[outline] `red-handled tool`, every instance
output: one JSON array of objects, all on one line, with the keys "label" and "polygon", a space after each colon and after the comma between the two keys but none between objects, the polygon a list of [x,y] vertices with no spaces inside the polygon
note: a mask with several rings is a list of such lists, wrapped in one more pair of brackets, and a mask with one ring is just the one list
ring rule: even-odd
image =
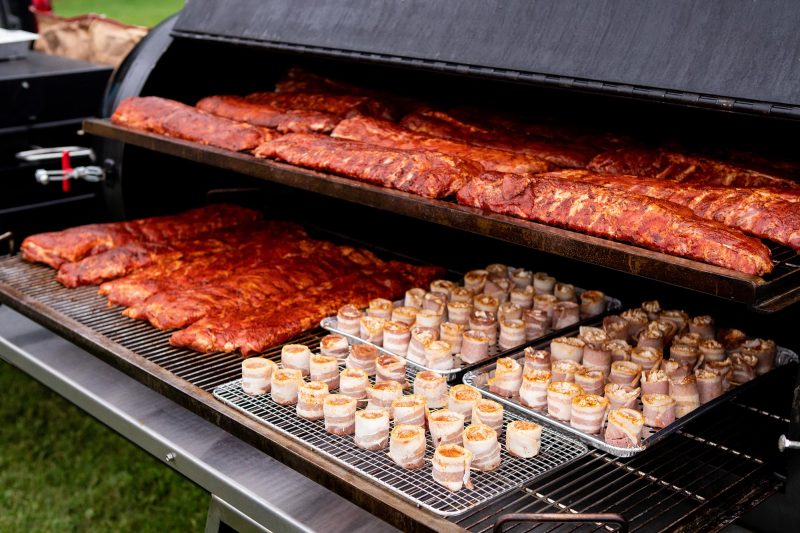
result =
[{"label": "red-handled tool", "polygon": [[63,150],[61,156],[61,165],[64,178],[61,182],[62,190],[65,194],[66,193],[70,192],[71,187],[70,182],[71,174],[74,170],[71,166],[70,152],[67,150]]},{"label": "red-handled tool", "polygon": [[61,162],[61,170],[36,169],[35,178],[39,183],[46,185],[55,181],[60,181],[63,193],[70,193],[71,187],[70,180],[80,179],[94,183],[105,180],[105,173],[102,167],[93,165],[72,167],[71,156],[88,156],[93,162],[95,159],[93,151],[89,148],[73,146],[65,147],[41,148],[17,153],[16,157],[21,160],[32,163],[34,162],[54,160],[60,158]]}]

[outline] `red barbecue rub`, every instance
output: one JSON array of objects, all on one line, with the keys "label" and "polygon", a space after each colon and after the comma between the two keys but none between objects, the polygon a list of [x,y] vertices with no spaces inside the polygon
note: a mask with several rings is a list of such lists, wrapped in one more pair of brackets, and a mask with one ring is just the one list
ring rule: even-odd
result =
[{"label": "red barbecue rub", "polygon": [[266,103],[255,102],[244,97],[225,95],[204,97],[197,104],[197,108],[211,114],[258,126],[277,129],[281,133],[291,132],[306,133],[329,133],[341,119],[337,115],[311,110],[284,110]]},{"label": "red barbecue rub", "polygon": [[341,175],[369,183],[433,198],[441,198],[454,194],[472,178],[481,174],[483,168],[478,164],[461,158],[435,152],[419,150],[413,151],[388,148],[355,141],[348,141],[315,134],[289,134],[259,146],[255,152],[256,157],[274,158],[299,166]]},{"label": "red barbecue rub", "polygon": [[177,215],[142,219],[126,222],[84,225],[56,232],[43,233],[30,236],[23,241],[21,248],[25,260],[42,262],[56,268],[67,262],[75,262],[85,257],[103,252],[124,244],[135,242],[143,242],[167,244],[177,240],[187,239],[216,229],[250,223],[262,217],[260,212],[236,206],[220,204],[191,210]]},{"label": "red barbecue rub", "polygon": [[180,103],[157,97],[132,97],[123,101],[111,117],[113,123],[137,129],[234,151],[251,150],[260,144],[279,135],[275,131],[216,116]]},{"label": "red barbecue rub", "polygon": [[553,167],[547,162],[536,157],[439,138],[424,134],[416,133],[388,121],[363,116],[344,120],[333,130],[332,137],[368,143],[387,147],[411,150],[430,150],[474,161],[480,164],[486,170],[524,174],[545,172]]},{"label": "red barbecue rub", "polygon": [[539,158],[559,167],[584,168],[598,151],[587,146],[550,139],[516,134],[496,128],[490,128],[462,121],[445,112],[428,110],[410,114],[403,118],[400,124],[407,129],[433,136],[464,142],[476,145],[528,155]]},{"label": "red barbecue rub", "polygon": [[637,148],[625,148],[602,153],[593,158],[587,168],[592,171],[600,173],[634,175],[657,179],[662,179],[701,185],[768,188],[789,189],[796,192],[800,190],[800,184],[793,181],[719,161],[679,153]]},{"label": "red barbecue rub", "polygon": [[654,250],[698,260],[753,275],[761,275],[772,270],[769,249],[756,239],[716,222],[699,218],[687,209],[676,204],[640,195],[623,193],[592,184],[575,182],[551,177],[523,177],[509,174],[487,173],[458,192],[459,203],[517,217],[567,228],[620,241],[626,241]]},{"label": "red barbecue rub", "polygon": [[360,115],[367,115],[391,120],[395,118],[396,113],[390,105],[378,99],[369,96],[346,94],[328,94],[291,92],[287,93],[265,92],[257,92],[249,95],[245,98],[256,103],[264,103],[281,109],[292,110],[307,110],[327,113],[344,118]]},{"label": "red barbecue rub", "polygon": [[634,176],[598,174],[586,171],[571,170],[547,174],[549,176],[599,185],[613,189],[669,201],[689,208],[698,216],[710,220],[714,220],[747,233],[786,245],[796,250],[800,250],[800,202],[785,201],[784,196],[770,189],[743,188],[708,186],[701,186],[664,180],[639,178]]}]

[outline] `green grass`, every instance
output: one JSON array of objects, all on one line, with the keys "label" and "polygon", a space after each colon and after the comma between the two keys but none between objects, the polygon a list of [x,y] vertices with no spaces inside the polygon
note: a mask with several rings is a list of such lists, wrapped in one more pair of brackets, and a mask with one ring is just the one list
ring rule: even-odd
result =
[{"label": "green grass", "polygon": [[180,10],[185,0],[53,0],[55,14],[68,17],[90,13],[102,14],[125,23],[152,27],[164,19]]},{"label": "green grass", "polygon": [[0,531],[66,532],[70,531],[160,533],[167,532],[202,531],[209,499],[207,493],[28,376],[0,361],[0,388],[4,393],[0,406]]}]

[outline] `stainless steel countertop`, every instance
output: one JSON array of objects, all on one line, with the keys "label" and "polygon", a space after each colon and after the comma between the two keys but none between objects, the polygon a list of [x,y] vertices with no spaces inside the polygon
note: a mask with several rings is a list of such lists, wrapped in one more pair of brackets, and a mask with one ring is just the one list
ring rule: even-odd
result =
[{"label": "stainless steel countertop", "polygon": [[378,532],[396,530],[376,517],[150,389],[50,331],[5,306],[0,306],[0,357],[42,383],[182,474],[272,531]]}]

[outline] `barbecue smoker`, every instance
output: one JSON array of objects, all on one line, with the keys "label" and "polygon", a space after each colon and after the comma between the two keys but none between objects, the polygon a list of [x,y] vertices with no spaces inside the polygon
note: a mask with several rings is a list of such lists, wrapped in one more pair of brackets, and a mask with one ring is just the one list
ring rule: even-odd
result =
[{"label": "barbecue smoker", "polygon": [[[270,87],[290,66],[443,105],[476,105],[614,129],[650,143],[671,139],[707,151],[749,151],[776,158],[789,158],[800,127],[800,65],[786,50],[799,49],[794,5],[688,2],[677,5],[635,2],[465,2],[421,2],[190,0],[182,12],[154,30],[117,71],[107,92],[102,115],[108,117],[122,98],[153,94],[190,103],[210,94],[242,94]],[[53,282],[52,273],[11,258],[4,260],[0,296],[5,304],[0,354],[59,391],[218,496],[212,503],[209,520],[247,527],[256,521],[271,529],[376,529],[390,524],[403,530],[661,530],[714,531],[746,515],[748,527],[787,531],[800,529],[800,461],[791,439],[800,439],[800,391],[795,364],[772,373],[769,379],[639,455],[624,459],[594,450],[569,465],[459,515],[445,518],[415,505],[323,455],[217,401],[211,391],[239,376],[241,358],[235,354],[198,354],[169,347],[168,335],[105,308],[92,287],[67,290]],[[788,248],[773,247],[774,273],[760,278],[550,227],[481,212],[446,200],[432,200],[231,152],[121,128],[103,119],[85,121],[84,132],[95,136],[98,155],[115,163],[103,183],[110,220],[164,214],[222,199],[258,206],[271,216],[295,219],[322,233],[399,256],[434,262],[462,272],[494,260],[559,273],[559,277],[599,288],[632,306],[656,297],[667,307],[708,314],[797,351],[796,319],[800,297],[800,258]],[[159,419],[148,432],[130,421],[156,411],[111,403],[115,396],[94,377],[109,372],[83,349],[156,391],[157,395],[116,372],[113,377],[156,406],[169,399],[181,406],[169,423]],[[64,363],[39,355],[30,339],[45,338],[85,363],[85,387]],[[182,438],[214,443],[189,457],[173,451]],[[316,349],[322,329],[295,340]],[[69,340],[55,339],[16,311]]]}]

